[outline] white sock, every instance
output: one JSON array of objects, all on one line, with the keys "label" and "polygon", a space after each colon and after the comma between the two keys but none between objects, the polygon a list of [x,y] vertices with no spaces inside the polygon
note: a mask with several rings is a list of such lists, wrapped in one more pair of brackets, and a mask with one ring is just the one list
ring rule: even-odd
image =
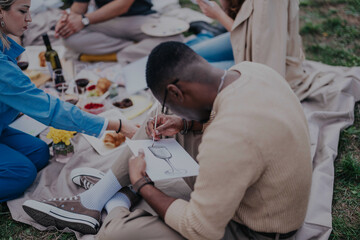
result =
[{"label": "white sock", "polygon": [[106,203],[105,208],[108,214],[115,208],[118,207],[126,207],[128,210],[131,206],[131,203],[127,196],[125,194],[118,192]]},{"label": "white sock", "polygon": [[121,188],[122,187],[113,173],[111,169],[110,169],[100,181],[98,182],[90,189],[80,194],[81,202],[86,208],[101,211],[108,200],[112,198]]}]

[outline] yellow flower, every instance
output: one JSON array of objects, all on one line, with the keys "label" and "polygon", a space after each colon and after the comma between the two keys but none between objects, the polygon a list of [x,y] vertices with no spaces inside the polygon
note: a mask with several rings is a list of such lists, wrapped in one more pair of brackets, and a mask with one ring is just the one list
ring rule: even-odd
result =
[{"label": "yellow flower", "polygon": [[71,144],[70,143],[70,140],[74,135],[77,132],[71,131],[61,130],[50,127],[50,130],[48,134],[47,133],[47,138],[52,139],[55,144],[60,143],[58,142],[63,142],[67,145]]}]

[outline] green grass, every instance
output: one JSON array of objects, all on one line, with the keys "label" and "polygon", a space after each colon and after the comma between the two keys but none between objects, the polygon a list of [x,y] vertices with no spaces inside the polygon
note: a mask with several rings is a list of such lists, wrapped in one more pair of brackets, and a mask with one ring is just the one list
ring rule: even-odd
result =
[{"label": "green grass", "polygon": [[333,231],[330,239],[335,240],[347,240],[360,239],[360,104],[357,103],[355,111],[355,120],[354,125],[341,132],[339,148],[339,153],[335,163],[335,177],[332,215],[333,217]]},{"label": "green grass", "polygon": [[[301,34],[303,39],[303,43],[307,59],[311,59],[332,65],[353,66],[360,66],[360,0],[301,0],[300,17]],[[353,240],[360,239],[360,113],[359,104],[356,104],[355,119],[354,125],[343,131],[340,136],[339,151],[338,156],[335,161],[335,176],[333,202],[332,210],[333,224],[333,230],[330,237],[331,240]],[[19,223],[12,220],[8,208],[1,204],[0,213],[0,240],[21,239],[59,239],[64,240],[75,239],[74,234],[55,232],[57,231],[41,232],[25,224]],[[195,5],[191,4],[189,0],[180,0],[181,5],[197,10],[199,8]]]}]

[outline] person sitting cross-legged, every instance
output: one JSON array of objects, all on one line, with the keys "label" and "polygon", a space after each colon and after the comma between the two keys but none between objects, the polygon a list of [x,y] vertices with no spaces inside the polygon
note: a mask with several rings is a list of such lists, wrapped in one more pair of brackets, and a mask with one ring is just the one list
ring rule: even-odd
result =
[{"label": "person sitting cross-legged", "polygon": [[[234,66],[228,71],[215,68],[184,44],[176,42],[167,42],[156,47],[149,56],[146,73],[147,83],[156,98],[170,109],[175,115],[161,117],[156,130],[148,124],[148,132],[157,138],[170,132],[164,126],[173,118],[207,122],[197,156],[199,171],[190,200],[175,199],[165,194],[154,186],[145,174],[146,164],[143,151],[129,160],[129,176],[135,190],[160,216],[152,216],[141,210],[130,211],[128,206],[118,203],[118,207],[111,208],[97,236],[100,239],[282,239],[295,239],[295,234],[304,221],[309,197],[312,171],[308,125],[299,101],[283,77],[269,67],[256,63],[244,62]],[[41,202],[25,202],[24,208],[29,215],[43,224],[43,219],[56,224],[76,229],[77,225],[57,214],[73,214],[74,218],[86,218],[91,211],[100,211],[105,204],[109,204],[116,197],[121,186],[119,168],[124,159],[118,159],[109,171],[92,188],[78,196],[78,209],[65,209],[61,205],[69,206],[73,200],[52,200]]]}]

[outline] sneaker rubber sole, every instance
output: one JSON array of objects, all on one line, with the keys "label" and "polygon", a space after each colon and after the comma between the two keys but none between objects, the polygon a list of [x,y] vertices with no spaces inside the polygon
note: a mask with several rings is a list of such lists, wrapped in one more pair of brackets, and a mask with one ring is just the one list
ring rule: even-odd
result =
[{"label": "sneaker rubber sole", "polygon": [[99,231],[100,223],[96,219],[89,216],[76,213],[68,212],[48,204],[32,200],[28,200],[23,204],[23,208],[26,213],[30,216],[37,222],[42,225],[47,227],[50,226],[54,226],[58,229],[61,230],[68,227],[83,234],[95,234]]}]

